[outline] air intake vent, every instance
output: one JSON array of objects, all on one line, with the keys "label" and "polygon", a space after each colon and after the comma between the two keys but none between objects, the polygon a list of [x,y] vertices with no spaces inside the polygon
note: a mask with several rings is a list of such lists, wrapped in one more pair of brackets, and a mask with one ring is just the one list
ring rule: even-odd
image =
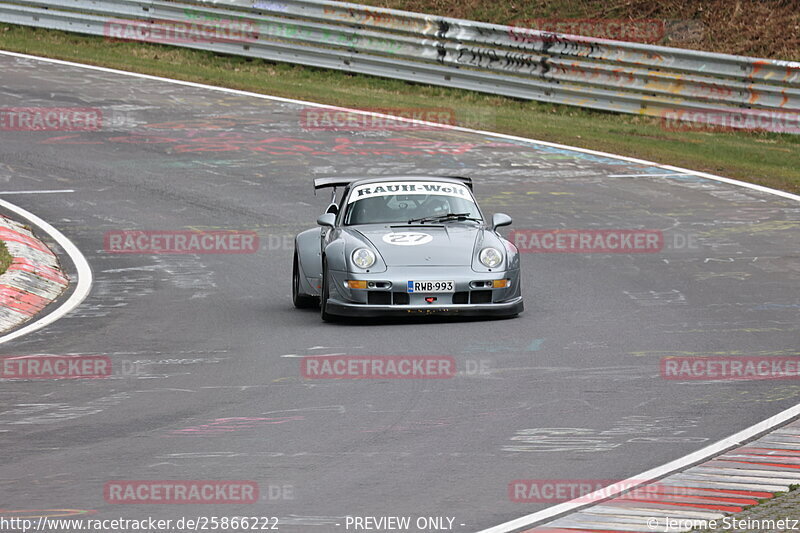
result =
[{"label": "air intake vent", "polygon": [[409,294],[404,292],[394,292],[393,295],[394,299],[393,301],[394,305],[408,305],[410,302]]},{"label": "air intake vent", "polygon": [[454,304],[467,304],[469,299],[469,293],[465,291],[460,292],[454,292],[452,302]]},{"label": "air intake vent", "polygon": [[471,303],[474,304],[492,303],[492,290],[481,290],[479,291],[471,291]]},{"label": "air intake vent", "polygon": [[368,291],[367,296],[367,303],[370,305],[391,305],[391,293],[387,291]]}]

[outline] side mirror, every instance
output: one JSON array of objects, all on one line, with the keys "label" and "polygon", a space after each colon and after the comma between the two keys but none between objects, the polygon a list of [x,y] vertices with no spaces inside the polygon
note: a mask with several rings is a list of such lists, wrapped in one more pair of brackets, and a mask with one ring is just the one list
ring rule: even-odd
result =
[{"label": "side mirror", "polygon": [[317,220],[318,225],[323,226],[331,227],[331,228],[335,226],[336,215],[332,213],[326,213],[319,216]]},{"label": "side mirror", "polygon": [[512,224],[512,219],[509,215],[502,213],[495,213],[492,218],[492,230],[496,230],[498,227],[505,226]]}]

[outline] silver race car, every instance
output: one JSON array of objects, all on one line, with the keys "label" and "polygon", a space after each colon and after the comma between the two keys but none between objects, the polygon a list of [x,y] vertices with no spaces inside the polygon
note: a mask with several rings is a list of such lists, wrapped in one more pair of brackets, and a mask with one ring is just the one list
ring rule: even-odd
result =
[{"label": "silver race car", "polygon": [[[319,226],[296,235],[293,265],[293,303],[300,309],[319,305],[323,321],[338,316],[361,317],[436,314],[471,316],[514,316],[523,311],[523,300],[521,295],[519,254],[515,246],[497,233],[496,228],[513,223],[508,215],[497,213],[488,224],[474,200],[471,178],[422,176],[359,178],[318,178],[314,180],[314,189],[333,188],[331,201],[325,213],[317,219]],[[337,187],[345,188],[337,203],[336,196]]]}]

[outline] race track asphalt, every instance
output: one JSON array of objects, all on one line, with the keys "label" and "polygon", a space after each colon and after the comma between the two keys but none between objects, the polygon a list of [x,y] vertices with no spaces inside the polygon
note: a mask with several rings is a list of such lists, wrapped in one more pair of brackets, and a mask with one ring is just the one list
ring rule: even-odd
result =
[{"label": "race track asphalt", "polygon": [[[276,516],[285,531],[343,532],[345,516],[453,516],[455,531],[476,531],[553,504],[512,502],[507,489],[513,480],[612,480],[625,478],[684,455],[798,403],[798,381],[676,381],[661,378],[660,363],[665,356],[800,356],[800,204],[788,199],[657,167],[474,133],[441,129],[338,131],[307,128],[309,106],[0,55],[0,107],[101,108],[105,125],[96,131],[0,131],[0,191],[75,190],[4,197],[50,222],[82,249],[96,277],[90,296],[74,312],[47,328],[0,347],[0,355],[77,354],[110,356],[116,374],[106,379],[3,381],[0,391],[0,500],[5,511],[66,509],[96,511],[95,517]],[[328,194],[312,195],[313,176],[363,173],[371,175],[431,173],[471,175],[482,210],[512,215],[514,229],[649,229],[663,231],[664,249],[653,253],[524,253],[522,259],[526,312],[515,319],[323,324],[317,311],[296,311],[291,304],[291,236],[314,225]],[[302,355],[452,355],[460,373],[449,379],[307,380],[299,373]],[[261,246],[256,254],[107,254],[103,235],[114,230],[192,230],[255,230]],[[104,485],[115,480],[254,480],[262,496],[256,504],[113,504],[104,500]]]}]

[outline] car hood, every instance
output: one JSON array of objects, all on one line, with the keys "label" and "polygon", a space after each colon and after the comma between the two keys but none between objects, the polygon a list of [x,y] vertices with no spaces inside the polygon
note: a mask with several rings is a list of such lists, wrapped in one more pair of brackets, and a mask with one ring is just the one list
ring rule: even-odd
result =
[{"label": "car hood", "polygon": [[390,226],[385,225],[363,226],[350,229],[353,234],[367,240],[377,249],[388,266],[471,266],[476,239],[485,229],[481,226],[470,223],[448,223],[440,225]]}]

